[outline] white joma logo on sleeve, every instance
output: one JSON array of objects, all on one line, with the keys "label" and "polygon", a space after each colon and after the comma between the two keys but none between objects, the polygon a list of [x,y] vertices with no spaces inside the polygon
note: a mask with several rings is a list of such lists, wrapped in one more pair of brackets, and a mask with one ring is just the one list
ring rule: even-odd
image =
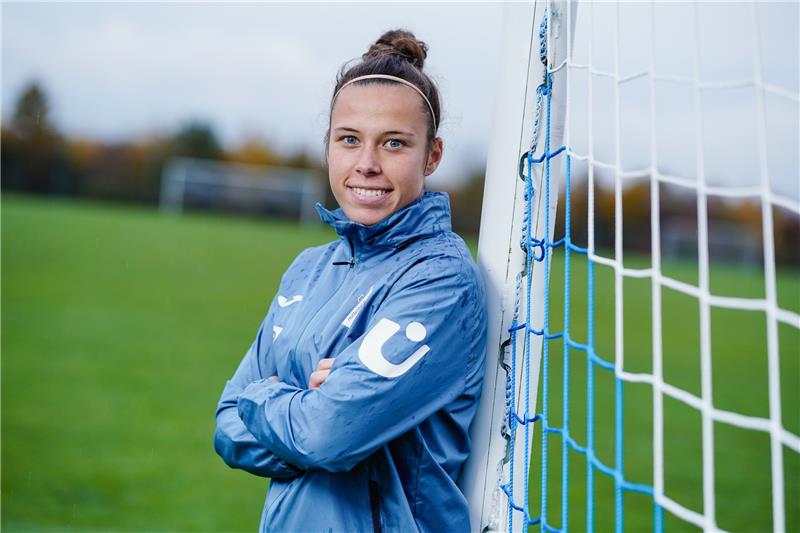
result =
[{"label": "white joma logo on sleeve", "polygon": [[[413,367],[429,350],[428,345],[422,345],[409,357],[400,364],[394,364],[386,360],[382,352],[383,345],[395,334],[400,330],[400,324],[383,317],[365,336],[358,351],[359,358],[364,365],[375,373],[387,378],[395,378],[401,376]],[[418,322],[410,322],[406,328],[405,333],[408,339],[415,342],[420,342],[425,338],[427,333],[424,325]]]},{"label": "white joma logo on sleeve", "polygon": [[303,297],[302,295],[295,295],[289,299],[281,295],[278,295],[278,303],[280,307],[287,307],[297,302],[302,301]]}]

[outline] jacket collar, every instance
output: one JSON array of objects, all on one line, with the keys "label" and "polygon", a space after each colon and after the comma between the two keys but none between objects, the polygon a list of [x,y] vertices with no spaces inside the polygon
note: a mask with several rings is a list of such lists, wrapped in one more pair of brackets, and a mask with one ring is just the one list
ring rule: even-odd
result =
[{"label": "jacket collar", "polygon": [[355,246],[363,246],[385,248],[395,248],[407,242],[429,237],[439,233],[451,230],[450,208],[448,194],[441,192],[425,192],[419,199],[393,213],[383,220],[373,225],[369,226],[350,220],[344,213],[342,209],[328,210],[319,203],[315,206],[322,221],[330,224],[341,238],[350,240]]}]

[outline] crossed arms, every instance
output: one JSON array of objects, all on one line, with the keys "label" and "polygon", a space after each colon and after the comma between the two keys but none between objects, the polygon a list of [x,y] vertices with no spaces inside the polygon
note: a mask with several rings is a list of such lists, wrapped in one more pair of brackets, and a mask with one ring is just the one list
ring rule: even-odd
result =
[{"label": "crossed arms", "polygon": [[[228,465],[263,477],[292,478],[309,469],[347,471],[380,447],[419,424],[462,394],[477,372],[481,372],[486,322],[482,291],[461,273],[462,266],[445,257],[419,264],[400,280],[370,321],[363,336],[337,354],[335,360],[323,359],[309,378],[309,388],[300,388],[272,379],[276,372],[275,357],[265,333],[272,330],[270,312],[232,379],[227,383],[216,412],[215,449]],[[423,325],[424,338],[406,329],[413,323]],[[372,342],[379,329],[385,333],[378,343]],[[390,361],[404,361],[395,366]]]}]

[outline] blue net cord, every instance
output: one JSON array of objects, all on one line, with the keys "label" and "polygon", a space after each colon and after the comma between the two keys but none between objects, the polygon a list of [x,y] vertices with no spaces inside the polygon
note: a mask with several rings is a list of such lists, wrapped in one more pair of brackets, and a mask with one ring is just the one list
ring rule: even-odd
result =
[{"label": "blue net cord", "polygon": [[[520,177],[525,181],[521,247],[525,253],[524,271],[517,275],[514,312],[510,329],[511,365],[503,364],[506,371],[506,429],[510,453],[509,482],[500,486],[508,499],[509,533],[513,531],[515,513],[520,514],[525,526],[539,525],[541,532],[560,532],[569,530],[569,455],[571,451],[586,456],[586,530],[594,531],[595,470],[611,478],[614,483],[615,530],[621,532],[624,525],[624,492],[634,492],[653,497],[653,486],[627,481],[624,476],[623,401],[623,382],[615,374],[615,451],[613,468],[600,461],[595,452],[594,397],[595,368],[615,372],[615,364],[599,356],[595,349],[594,292],[594,261],[588,260],[588,341],[585,345],[572,338],[570,328],[571,254],[578,253],[588,257],[588,250],[573,243],[571,236],[571,158],[567,145],[551,150],[551,135],[552,74],[547,67],[547,47],[548,15],[546,12],[539,28],[540,60],[544,66],[544,80],[536,89],[536,107],[531,145],[520,161]],[[569,433],[569,389],[570,349],[585,352],[587,363],[586,446],[580,445]],[[563,154],[566,160],[565,187],[565,236],[554,242],[550,239],[551,160]],[[549,250],[562,247],[564,251],[564,330],[551,333],[549,324],[550,272]],[[563,343],[562,428],[550,427],[549,422],[549,341],[561,339]],[[548,439],[551,434],[561,438],[561,527],[557,528],[548,522]],[[538,517],[531,517],[528,499],[529,447],[531,425],[539,422],[541,434],[541,498]],[[531,397],[530,384],[530,347],[532,335],[542,337],[541,413],[532,415],[529,411]],[[536,193],[533,181],[533,165],[543,165],[544,176],[545,230],[543,239],[536,239],[531,228],[532,208]],[[532,327],[532,269],[535,262],[542,262],[545,272],[543,326],[540,330]],[[525,498],[521,505],[514,502],[515,452],[516,431],[524,425],[525,436],[524,465],[523,463]],[[525,335],[523,352],[525,388],[525,410],[521,415],[516,411],[517,335],[524,330]],[[520,322],[520,301],[522,278],[529,277],[525,292],[526,322]],[[544,107],[546,111],[543,154],[535,157]],[[654,502],[654,531],[663,532],[663,509]]]},{"label": "blue net cord", "polygon": [[[599,462],[595,456],[594,449],[594,368],[595,360],[601,361],[596,355],[593,348],[595,340],[594,317],[594,262],[588,261],[588,345],[585,350],[587,354],[587,454],[586,477],[586,500],[587,504],[586,513],[586,531],[594,531],[594,476],[595,462]],[[571,181],[567,175],[567,182]]]}]

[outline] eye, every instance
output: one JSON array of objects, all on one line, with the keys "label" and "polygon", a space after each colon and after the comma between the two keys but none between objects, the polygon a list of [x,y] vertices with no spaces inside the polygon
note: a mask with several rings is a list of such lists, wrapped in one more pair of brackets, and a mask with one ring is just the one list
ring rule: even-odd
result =
[{"label": "eye", "polygon": [[352,145],[357,144],[358,140],[355,136],[349,135],[345,135],[347,136],[343,136],[340,140],[344,142],[345,144],[349,144]]},{"label": "eye", "polygon": [[403,143],[403,141],[396,139],[391,139],[387,141],[386,140],[386,144],[389,148],[396,149],[401,148],[406,143]]}]

